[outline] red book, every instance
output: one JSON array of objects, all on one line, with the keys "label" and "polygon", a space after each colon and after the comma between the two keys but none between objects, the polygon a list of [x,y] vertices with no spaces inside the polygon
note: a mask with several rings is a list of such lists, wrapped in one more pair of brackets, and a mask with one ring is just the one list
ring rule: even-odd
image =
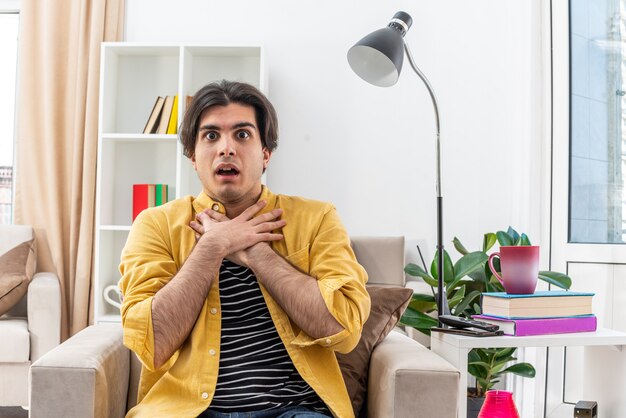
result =
[{"label": "red book", "polygon": [[133,184],[133,205],[132,220],[134,221],[138,214],[145,209],[151,207],[155,206],[155,184]]},{"label": "red book", "polygon": [[566,317],[537,318],[519,319],[513,319],[497,317],[486,315],[472,315],[472,318],[495,325],[498,325],[505,335],[525,336],[569,333],[582,332],[592,332],[596,331],[597,325],[597,319],[595,315],[570,316]]}]

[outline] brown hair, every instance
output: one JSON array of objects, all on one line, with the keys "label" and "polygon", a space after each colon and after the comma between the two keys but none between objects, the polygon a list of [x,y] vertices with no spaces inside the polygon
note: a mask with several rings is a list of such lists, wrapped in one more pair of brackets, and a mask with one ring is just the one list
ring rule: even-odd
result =
[{"label": "brown hair", "polygon": [[203,111],[212,106],[225,106],[231,103],[235,103],[252,106],[255,110],[256,122],[260,132],[262,145],[271,152],[277,147],[278,137],[278,123],[275,109],[266,96],[255,87],[245,83],[222,80],[218,82],[213,82],[201,88],[194,96],[189,106],[186,110],[180,129],[179,138],[183,147],[185,156],[190,158],[194,155],[198,132],[198,124]]}]

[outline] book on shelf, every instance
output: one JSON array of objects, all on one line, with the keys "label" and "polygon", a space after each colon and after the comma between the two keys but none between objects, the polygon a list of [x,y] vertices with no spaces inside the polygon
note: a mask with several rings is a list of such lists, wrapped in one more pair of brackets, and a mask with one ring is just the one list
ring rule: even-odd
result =
[{"label": "book on shelf", "polygon": [[132,221],[134,221],[140,212],[148,208],[158,206],[168,202],[168,184],[133,184],[133,196]]},{"label": "book on shelf", "polygon": [[523,294],[519,295],[502,292],[488,292],[482,294],[482,314],[513,319],[519,318],[538,317],[558,317],[580,315],[588,315],[592,314],[592,298],[594,294],[590,293],[569,291],[538,291],[533,294]]},{"label": "book on shelf", "polygon": [[161,113],[165,99],[159,95],[156,100],[147,122],[142,133],[147,134],[156,133],[160,118]]},{"label": "book on shelf", "polygon": [[155,206],[159,206],[165,203],[167,203],[168,199],[168,185],[166,184],[156,184],[155,187]]},{"label": "book on shelf", "polygon": [[177,133],[178,121],[178,96],[174,96],[174,98],[170,117],[167,129],[167,134],[175,134]]},{"label": "book on shelf", "polygon": [[552,318],[535,318],[513,319],[496,317],[482,314],[483,315],[472,315],[472,318],[485,322],[499,326],[499,329],[503,331],[505,335],[520,336],[542,335],[583,332],[594,332],[597,328],[597,317],[593,315],[572,316]]},{"label": "book on shelf", "polygon": [[165,99],[161,115],[157,132],[159,134],[166,134],[167,132],[174,101],[174,96],[166,96]]}]

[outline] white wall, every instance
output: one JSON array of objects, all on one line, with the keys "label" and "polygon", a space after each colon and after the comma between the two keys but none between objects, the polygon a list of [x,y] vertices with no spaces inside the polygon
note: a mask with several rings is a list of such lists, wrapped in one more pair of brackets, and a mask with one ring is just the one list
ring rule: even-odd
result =
[{"label": "white wall", "polygon": [[541,19],[538,0],[461,0],[421,1],[237,0],[225,1],[203,0],[166,1],[162,0],[127,0],[126,40],[138,42],[198,42],[210,44],[262,45],[265,49],[269,75],[269,95],[278,111],[281,129],[280,144],[268,171],[268,183],[274,192],[300,195],[335,202],[350,234],[403,235],[426,244],[430,259],[435,244],[436,232],[435,201],[434,122],[429,95],[407,63],[397,86],[384,89],[368,85],[351,72],[345,57],[349,46],[368,33],[386,25],[395,12],[402,9],[413,16],[414,24],[406,36],[415,59],[432,84],[439,99],[442,128],[444,214],[446,247],[455,235],[472,248],[479,248],[483,233],[513,225],[528,233],[536,244],[540,242],[540,193],[544,179],[541,173],[542,110],[541,105]]}]

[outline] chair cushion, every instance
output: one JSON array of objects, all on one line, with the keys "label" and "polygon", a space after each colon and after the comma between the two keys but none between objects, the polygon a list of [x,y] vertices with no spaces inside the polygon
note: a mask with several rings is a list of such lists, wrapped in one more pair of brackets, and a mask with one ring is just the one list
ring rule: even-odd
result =
[{"label": "chair cushion", "polygon": [[30,337],[28,329],[28,324],[26,318],[0,318],[0,336],[2,336],[2,343],[0,343],[0,363],[19,363],[29,361],[30,349]]},{"label": "chair cushion", "polygon": [[345,354],[337,353],[337,357],[348,392],[352,401],[355,417],[359,415],[365,400],[370,357],[373,350],[396,325],[410,301],[413,293],[412,289],[401,287],[377,286],[368,286],[367,289],[371,299],[371,306],[370,315],[363,327],[361,338],[355,349],[349,353]]},{"label": "chair cushion", "polygon": [[0,316],[9,311],[27,292],[28,285],[34,274],[36,265],[36,258],[33,238],[20,244],[9,250],[0,257]]}]

